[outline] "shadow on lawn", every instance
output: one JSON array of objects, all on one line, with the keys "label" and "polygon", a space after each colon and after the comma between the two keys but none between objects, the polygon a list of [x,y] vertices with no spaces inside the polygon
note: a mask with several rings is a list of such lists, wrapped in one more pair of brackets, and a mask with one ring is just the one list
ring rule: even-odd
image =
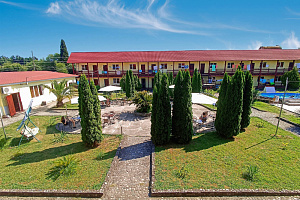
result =
[{"label": "shadow on lawn", "polygon": [[10,160],[17,161],[7,166],[14,166],[23,164],[30,163],[38,162],[50,159],[52,159],[64,156],[75,153],[80,153],[89,150],[83,143],[84,142],[76,142],[78,143],[73,143],[68,145],[46,149],[42,151],[40,151],[29,153],[24,153],[22,157],[11,158]]},{"label": "shadow on lawn", "polygon": [[183,148],[186,152],[190,152],[203,150],[208,149],[212,147],[228,143],[228,142],[232,142],[235,140],[233,139],[225,139],[221,137],[215,132],[209,132],[205,133],[201,133],[198,137],[194,137],[191,142],[188,145],[176,144],[173,140],[171,144],[163,146],[157,146],[156,151],[157,152],[171,148]]},{"label": "shadow on lawn", "polygon": [[145,140],[144,142],[133,145],[126,147],[122,148],[119,155],[119,159],[122,161],[130,160],[144,157],[149,156],[152,152],[152,146],[153,144],[151,140]]}]

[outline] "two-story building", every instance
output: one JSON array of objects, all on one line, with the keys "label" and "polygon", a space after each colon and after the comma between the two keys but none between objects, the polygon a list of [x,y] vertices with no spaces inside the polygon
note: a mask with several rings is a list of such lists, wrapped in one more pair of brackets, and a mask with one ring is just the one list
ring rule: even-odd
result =
[{"label": "two-story building", "polygon": [[118,85],[122,76],[126,74],[126,71],[131,69],[135,75],[138,75],[143,87],[147,89],[153,88],[153,84],[154,76],[159,70],[167,73],[172,72],[174,76],[181,70],[189,69],[192,77],[195,69],[199,69],[202,76],[204,86],[213,85],[220,82],[226,72],[230,75],[234,74],[238,66],[241,66],[244,71],[249,70],[253,76],[254,86],[261,86],[267,83],[275,83],[279,81],[279,77],[291,69],[295,66],[300,68],[300,49],[283,49],[276,47],[272,48],[261,48],[258,50],[202,50],[180,51],[140,51],[118,52],[72,52],[67,62],[73,64],[73,73],[78,75],[85,74],[89,80],[93,80],[95,84],[101,87],[111,85]]}]

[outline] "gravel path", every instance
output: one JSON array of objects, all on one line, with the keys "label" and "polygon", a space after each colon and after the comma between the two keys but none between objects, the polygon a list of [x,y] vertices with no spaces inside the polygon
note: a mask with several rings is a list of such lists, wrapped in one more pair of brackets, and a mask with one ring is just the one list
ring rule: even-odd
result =
[{"label": "gravel path", "polygon": [[[269,122],[274,125],[277,126],[278,120],[278,115],[273,113],[262,111],[260,111],[256,109],[252,108],[252,112],[251,116],[258,117]],[[279,127],[283,129],[291,132],[296,135],[300,136],[300,127],[286,122],[282,120],[280,120]]]}]

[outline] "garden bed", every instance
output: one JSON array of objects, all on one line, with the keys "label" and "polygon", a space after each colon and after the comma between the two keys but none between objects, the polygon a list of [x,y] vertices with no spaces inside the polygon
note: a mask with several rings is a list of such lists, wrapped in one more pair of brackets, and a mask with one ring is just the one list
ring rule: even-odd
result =
[{"label": "garden bed", "polygon": [[[278,135],[274,137],[276,126],[257,118],[251,118],[251,123],[245,132],[241,133],[233,139],[224,139],[220,137],[214,132],[201,134],[194,136],[192,141],[187,145],[170,144],[165,146],[157,146],[155,149],[155,167],[154,181],[152,188],[156,191],[171,191],[210,190],[216,190],[220,189],[233,190],[239,190],[243,189],[252,190],[273,190],[277,191],[288,190],[298,190],[299,194],[300,184],[299,180],[300,176],[299,162],[300,152],[300,137],[294,135],[279,128]],[[249,179],[249,167],[254,167],[256,166],[258,170],[253,177],[253,181]]]},{"label": "garden bed", "polygon": [[[60,121],[60,117],[40,116],[34,116],[30,119],[40,128],[42,132],[37,134],[37,138],[42,142],[40,143],[34,139],[28,142],[26,140],[18,147],[21,135],[15,130],[20,122],[15,123],[6,127],[5,129],[9,139],[6,142],[2,134],[0,138],[0,146],[1,150],[0,159],[0,171],[1,175],[0,182],[0,189],[34,189],[43,190],[48,189],[71,190],[97,190],[101,188],[116,152],[121,138],[118,136],[112,136],[104,135],[104,139],[98,148],[92,149],[86,148],[81,139],[81,135],[65,135],[63,143],[53,141],[59,141],[60,132],[55,129],[55,124]],[[48,179],[49,175],[47,175],[52,167],[54,167],[55,162],[69,155],[77,159],[78,163],[73,175],[67,176],[61,176],[55,181]]]}]

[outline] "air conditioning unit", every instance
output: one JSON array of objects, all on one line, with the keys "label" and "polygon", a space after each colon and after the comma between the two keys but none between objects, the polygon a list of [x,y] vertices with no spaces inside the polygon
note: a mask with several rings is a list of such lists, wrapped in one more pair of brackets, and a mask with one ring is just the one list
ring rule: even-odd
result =
[{"label": "air conditioning unit", "polygon": [[10,87],[3,87],[2,89],[2,93],[5,94],[9,94],[13,92],[12,88]]}]

